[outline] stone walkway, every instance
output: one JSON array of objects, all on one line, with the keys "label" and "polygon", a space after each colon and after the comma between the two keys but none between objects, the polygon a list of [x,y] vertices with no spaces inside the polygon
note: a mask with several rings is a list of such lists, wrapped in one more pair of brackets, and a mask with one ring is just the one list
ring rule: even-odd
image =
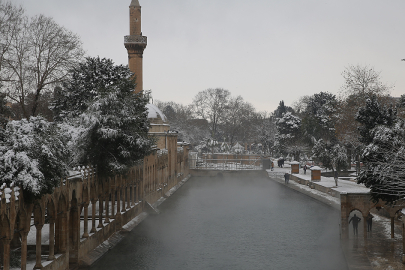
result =
[{"label": "stone walkway", "polygon": [[[363,239],[363,226],[359,226],[358,236],[354,236],[352,230],[350,230],[349,240],[341,240],[342,249],[345,255],[350,270],[364,270],[368,269],[375,270],[405,270],[405,266],[402,262],[402,239],[401,222],[396,220],[394,239],[391,239],[390,219],[374,214],[372,232],[367,235],[367,239]],[[291,180],[287,186],[292,189],[305,194],[325,203],[340,211],[340,198],[334,197],[330,194],[315,190]],[[316,184],[336,190],[338,194],[342,192],[368,192],[367,188],[352,181],[348,180],[339,180],[339,188],[332,188],[335,186],[334,179],[329,177],[322,177],[321,181]],[[271,179],[285,185],[282,175],[286,172],[290,173],[290,168],[288,164],[283,168],[274,168],[274,171],[267,170]],[[295,175],[302,179],[310,180],[310,169],[305,176],[301,169],[300,173]]]}]

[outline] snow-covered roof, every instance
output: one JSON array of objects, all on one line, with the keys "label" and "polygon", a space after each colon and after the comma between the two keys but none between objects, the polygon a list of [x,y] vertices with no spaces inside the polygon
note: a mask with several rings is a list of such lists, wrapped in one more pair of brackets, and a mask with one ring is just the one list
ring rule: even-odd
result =
[{"label": "snow-covered roof", "polygon": [[289,163],[291,164],[301,164],[297,161],[293,161],[291,162]]},{"label": "snow-covered roof", "polygon": [[319,171],[323,169],[317,166],[315,166],[310,168],[312,170],[319,170]]},{"label": "snow-covered roof", "polygon": [[159,118],[160,118],[165,122],[167,121],[166,117],[161,111],[158,107],[153,104],[148,104],[146,105],[148,112],[148,119]]}]

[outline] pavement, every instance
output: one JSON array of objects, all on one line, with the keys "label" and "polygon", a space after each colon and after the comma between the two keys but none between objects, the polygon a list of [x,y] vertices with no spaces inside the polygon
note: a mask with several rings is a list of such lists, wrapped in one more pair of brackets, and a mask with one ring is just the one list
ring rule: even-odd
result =
[{"label": "pavement", "polygon": [[[368,269],[375,270],[405,270],[405,266],[402,262],[402,221],[395,221],[395,237],[391,240],[391,221],[387,218],[373,213],[374,216],[372,232],[368,232],[366,240],[363,236],[363,226],[359,226],[358,236],[351,235],[352,231],[350,231],[349,239],[342,239],[341,246],[347,261],[349,270],[364,270]],[[340,211],[340,193],[344,192],[353,193],[368,193],[369,189],[362,185],[357,184],[354,180],[349,180],[347,177],[346,180],[339,179],[337,188],[333,177],[321,177],[321,181],[314,183],[324,188],[317,190],[306,185],[300,184],[293,180],[290,180],[288,186],[284,182],[284,173],[291,173],[290,165],[285,163],[285,167],[281,168],[275,167],[273,171],[267,170],[271,179],[290,188],[323,202]],[[311,180],[311,171],[307,170],[306,175],[301,168],[300,173],[293,175],[304,180]]]}]

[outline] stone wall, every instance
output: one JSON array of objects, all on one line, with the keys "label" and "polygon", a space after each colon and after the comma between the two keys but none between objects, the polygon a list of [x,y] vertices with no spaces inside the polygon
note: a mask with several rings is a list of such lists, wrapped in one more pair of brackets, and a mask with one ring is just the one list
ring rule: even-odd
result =
[{"label": "stone wall", "polygon": [[[32,203],[25,202],[17,187],[3,187],[1,191],[0,212],[0,238],[2,242],[2,269],[10,269],[10,254],[12,249],[21,249],[21,269],[27,269],[27,264],[32,269],[30,258],[27,247],[30,240],[35,240],[35,264],[34,269],[66,269],[79,266],[90,252],[105,241],[116,232],[120,231],[124,225],[143,212],[146,203],[153,204],[180,181],[188,175],[188,144],[182,144],[179,148],[176,140],[172,138],[168,141],[168,151],[155,151],[131,169],[128,175],[118,175],[112,178],[101,179],[88,167],[81,167],[76,169],[78,174],[67,179],[62,179],[59,186],[53,192]],[[48,243],[43,245],[46,238]],[[34,234],[32,227],[36,229]]]}]

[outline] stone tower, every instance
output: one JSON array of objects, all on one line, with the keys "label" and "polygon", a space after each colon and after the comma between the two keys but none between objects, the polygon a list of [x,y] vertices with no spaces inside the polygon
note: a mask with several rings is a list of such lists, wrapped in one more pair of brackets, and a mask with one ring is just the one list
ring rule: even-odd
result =
[{"label": "stone tower", "polygon": [[141,7],[138,0],[132,0],[132,1],[129,7],[130,27],[130,31],[129,35],[124,37],[124,45],[127,50],[128,54],[128,63],[130,70],[134,73],[136,77],[136,81],[137,85],[135,91],[137,93],[143,91],[143,65],[142,61],[143,57],[143,52],[146,47],[147,43],[147,36],[142,36],[141,27]]}]

